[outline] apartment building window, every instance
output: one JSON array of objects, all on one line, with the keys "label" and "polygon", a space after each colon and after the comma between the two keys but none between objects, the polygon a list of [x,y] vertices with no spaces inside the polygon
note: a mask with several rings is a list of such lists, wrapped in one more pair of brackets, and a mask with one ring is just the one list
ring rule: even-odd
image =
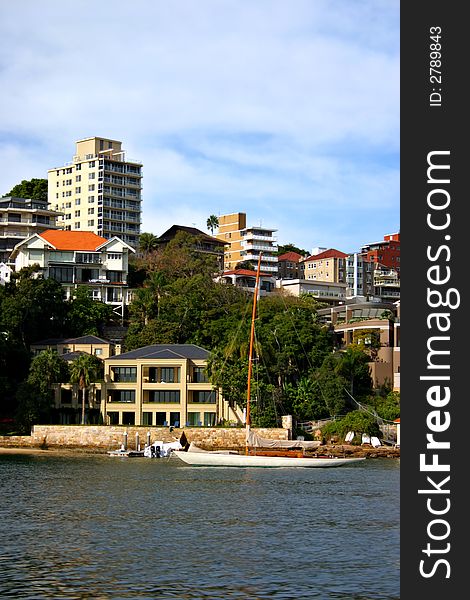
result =
[{"label": "apartment building window", "polygon": [[72,185],[72,179],[68,179],[66,180],[65,181],[65,185]]},{"label": "apartment building window", "polygon": [[180,390],[156,390],[154,391],[149,391],[148,402],[161,403],[180,403]]},{"label": "apartment building window", "polygon": [[93,227],[94,225],[94,220],[88,220],[88,225],[89,227]]},{"label": "apartment building window", "polygon": [[78,199],[75,199],[75,205],[80,205],[80,198],[76,198]]},{"label": "apartment building window", "polygon": [[76,187],[75,189],[75,193],[80,193],[81,191],[81,187]]},{"label": "apartment building window", "polygon": [[72,168],[70,167],[66,169],[66,173],[69,174],[73,173],[72,172]]},{"label": "apartment building window", "polygon": [[88,202],[90,203],[94,203],[94,196],[88,196]]},{"label": "apartment building window", "polygon": [[135,382],[137,379],[137,367],[132,367],[128,366],[126,367],[111,367],[111,373],[112,377],[115,382]]},{"label": "apartment building window", "polygon": [[80,217],[80,210],[76,210],[75,213],[75,217]]},{"label": "apartment building window", "polygon": [[72,204],[70,203],[72,202],[66,202],[65,204],[65,208],[70,209]]},{"label": "apartment building window", "polygon": [[91,191],[95,191],[95,186],[94,184],[90,184],[88,187],[88,190]]},{"label": "apartment building window", "polygon": [[79,223],[75,223],[74,226],[75,229],[79,229],[80,227],[80,223],[78,222]]},{"label": "apartment building window", "polygon": [[135,390],[111,390],[109,401],[111,402],[126,403],[135,403]]},{"label": "apartment building window", "polygon": [[56,183],[56,187],[59,187],[60,186],[60,182],[58,180]]},{"label": "apartment building window", "polygon": [[65,217],[66,220],[70,220],[71,218],[71,214],[66,214]]},{"label": "apartment building window", "polygon": [[94,208],[92,207],[93,208],[88,208],[88,214],[94,214]]},{"label": "apartment building window", "polygon": [[95,174],[94,172],[90,172],[89,175],[89,179],[95,179]]},{"label": "apartment building window", "polygon": [[76,182],[80,182],[81,180],[81,175],[76,175],[76,179],[75,177]]},{"label": "apartment building window", "polygon": [[193,370],[193,379],[192,379],[194,383],[204,383],[208,382],[208,378],[206,372],[205,367],[194,367]]},{"label": "apartment building window", "polygon": [[77,172],[79,170],[81,170],[81,164],[76,164],[75,169],[76,167]]},{"label": "apartment building window", "polygon": [[[95,161],[90,161],[89,163],[89,167],[91,168],[95,167]],[[88,155],[91,156],[93,155]]]},{"label": "apartment building window", "polygon": [[215,390],[207,391],[197,390],[192,391],[192,403],[207,403],[216,404],[216,394]]}]

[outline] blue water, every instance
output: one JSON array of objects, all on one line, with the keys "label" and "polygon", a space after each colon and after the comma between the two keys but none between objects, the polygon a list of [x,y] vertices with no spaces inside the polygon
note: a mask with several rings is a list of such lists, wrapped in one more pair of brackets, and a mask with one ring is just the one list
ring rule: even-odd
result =
[{"label": "blue water", "polygon": [[45,598],[106,600],[111,599],[300,599],[371,600],[399,598],[399,459],[372,459],[353,465],[331,469],[271,469],[193,468],[183,465],[177,458],[165,459],[119,458],[100,456],[15,455],[0,455],[1,518],[0,598],[39,599]]}]

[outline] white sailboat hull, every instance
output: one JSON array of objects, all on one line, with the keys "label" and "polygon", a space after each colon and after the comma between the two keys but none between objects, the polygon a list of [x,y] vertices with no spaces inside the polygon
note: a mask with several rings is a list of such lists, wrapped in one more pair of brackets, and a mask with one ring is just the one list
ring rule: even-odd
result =
[{"label": "white sailboat hull", "polygon": [[177,457],[185,463],[192,466],[211,466],[234,467],[263,467],[267,468],[271,467],[293,467],[314,468],[337,467],[347,465],[365,460],[365,458],[317,457],[308,457],[294,458],[296,457],[250,455],[216,452],[173,451],[172,454]]}]

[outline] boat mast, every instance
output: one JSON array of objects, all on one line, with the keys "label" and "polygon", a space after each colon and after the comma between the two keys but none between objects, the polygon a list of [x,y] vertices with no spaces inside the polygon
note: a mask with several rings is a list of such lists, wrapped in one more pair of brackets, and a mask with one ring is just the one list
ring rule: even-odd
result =
[{"label": "boat mast", "polygon": [[[256,311],[259,288],[260,270],[262,253],[260,252],[258,260],[256,279],[254,294],[252,315],[249,350],[248,373],[247,395],[246,414],[246,427],[248,431],[251,424],[250,407],[251,386],[252,366],[252,362],[254,338]],[[248,453],[248,446],[245,451]]]}]

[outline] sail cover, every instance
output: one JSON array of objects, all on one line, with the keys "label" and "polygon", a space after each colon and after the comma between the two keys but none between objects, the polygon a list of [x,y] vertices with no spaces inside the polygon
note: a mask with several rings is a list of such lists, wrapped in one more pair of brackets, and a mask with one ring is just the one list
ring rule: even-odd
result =
[{"label": "sail cover", "polygon": [[320,441],[287,440],[275,440],[264,438],[260,436],[250,429],[246,433],[246,441],[248,446],[260,448],[294,448],[313,449],[317,448],[321,445]]}]

